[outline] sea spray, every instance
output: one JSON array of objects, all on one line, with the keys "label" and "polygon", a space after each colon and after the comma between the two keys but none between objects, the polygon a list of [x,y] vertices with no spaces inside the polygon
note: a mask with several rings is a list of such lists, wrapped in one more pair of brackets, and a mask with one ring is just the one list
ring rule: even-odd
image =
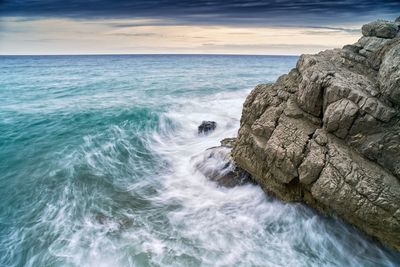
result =
[{"label": "sea spray", "polygon": [[[243,101],[253,86],[261,82],[271,82],[294,66],[297,57],[191,56],[117,56],[67,57],[5,57],[0,63],[0,98],[4,100],[0,108],[0,193],[2,205],[0,211],[0,265],[5,266],[394,266],[399,265],[399,255],[387,249],[338,219],[323,217],[301,204],[285,204],[265,194],[257,185],[249,184],[232,188],[224,188],[209,180],[196,170],[194,158],[201,156],[207,148],[219,145],[220,139],[237,135]],[[197,127],[204,119],[218,122],[217,128],[208,135],[198,135]]]}]

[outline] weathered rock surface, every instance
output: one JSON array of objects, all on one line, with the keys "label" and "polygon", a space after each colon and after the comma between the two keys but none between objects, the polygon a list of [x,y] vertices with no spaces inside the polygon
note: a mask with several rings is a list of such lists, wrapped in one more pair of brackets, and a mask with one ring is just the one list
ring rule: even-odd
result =
[{"label": "weathered rock surface", "polygon": [[224,138],[224,139],[220,141],[222,147],[232,148],[234,143],[235,143],[236,139],[237,138],[231,137],[233,138]]},{"label": "weathered rock surface", "polygon": [[392,22],[384,21],[376,21],[363,25],[362,30],[363,35],[366,36],[374,36],[382,38],[393,38],[396,36],[398,28],[397,27],[396,23]]},{"label": "weathered rock surface", "polygon": [[203,121],[198,127],[198,132],[199,134],[203,133],[206,134],[216,129],[217,123],[213,121]]},{"label": "weathered rock surface", "polygon": [[400,23],[379,21],[364,25],[362,31],[364,36],[355,44],[346,46],[342,49],[327,50],[315,55],[302,55],[294,69],[279,78],[275,84],[262,84],[257,86],[247,98],[244,104],[238,137],[233,146],[232,155],[237,165],[249,172],[265,191],[269,192],[284,200],[291,201],[302,201],[319,210],[336,214],[387,244],[400,250],[400,36],[398,35]]}]

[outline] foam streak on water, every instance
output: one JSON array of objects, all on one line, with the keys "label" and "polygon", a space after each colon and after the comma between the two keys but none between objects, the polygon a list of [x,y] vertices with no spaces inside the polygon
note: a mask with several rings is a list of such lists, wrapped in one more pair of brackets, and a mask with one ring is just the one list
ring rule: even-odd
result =
[{"label": "foam streak on water", "polygon": [[[218,145],[222,138],[236,136],[243,102],[253,85],[262,82],[271,82],[295,65],[295,57],[203,56],[95,56],[91,57],[2,57],[0,63],[0,97],[3,101],[0,112],[0,266],[399,266],[400,255],[384,247],[338,219],[323,217],[301,204],[286,204],[267,196],[256,184],[232,188],[223,188],[208,180],[193,167],[206,148]],[[215,120],[218,124],[216,131],[206,136],[197,136],[197,127],[202,120]]]}]

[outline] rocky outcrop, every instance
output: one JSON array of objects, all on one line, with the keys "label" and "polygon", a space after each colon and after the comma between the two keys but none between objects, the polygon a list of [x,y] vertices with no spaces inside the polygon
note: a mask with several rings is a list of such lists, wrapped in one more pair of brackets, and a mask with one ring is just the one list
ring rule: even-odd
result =
[{"label": "rocky outcrop", "polygon": [[380,21],[376,21],[363,25],[362,30],[362,34],[365,36],[375,36],[381,38],[394,38],[398,32],[398,28],[395,22],[391,23],[392,22]]},{"label": "rocky outcrop", "polygon": [[400,23],[396,22],[378,21],[362,26],[363,37],[356,43],[339,49],[327,50],[315,55],[302,55],[298,61],[296,67],[287,74],[282,76],[273,84],[262,84],[257,86],[247,98],[244,104],[238,137],[233,146],[232,155],[237,165],[249,172],[264,190],[284,200],[291,201],[302,201],[319,210],[329,213],[334,213],[385,243],[400,250],[400,40],[399,31]]}]

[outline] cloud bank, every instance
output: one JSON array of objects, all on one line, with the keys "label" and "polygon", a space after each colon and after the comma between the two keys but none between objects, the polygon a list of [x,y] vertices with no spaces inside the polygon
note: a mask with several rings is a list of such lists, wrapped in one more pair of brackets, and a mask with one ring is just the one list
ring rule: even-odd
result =
[{"label": "cloud bank", "polygon": [[368,21],[372,17],[391,18],[400,12],[400,0],[367,0],[363,1],[349,0],[328,1],[314,0],[271,0],[267,1],[251,0],[141,0],[134,1],[128,0],[72,0],[68,1],[62,0],[0,0],[0,15],[18,17],[51,17],[80,19],[133,18],[160,18],[166,23],[181,24],[207,24],[278,25],[333,25]]},{"label": "cloud bank", "polygon": [[84,0],[0,0],[0,54],[63,54],[156,53],[243,54],[291,54],[314,53],[324,49],[338,47],[354,42],[360,37],[360,27],[363,23],[378,19],[393,19],[400,15],[400,0],[367,0],[363,1],[349,0],[328,1],[314,0],[271,0],[267,1],[251,0]]}]

